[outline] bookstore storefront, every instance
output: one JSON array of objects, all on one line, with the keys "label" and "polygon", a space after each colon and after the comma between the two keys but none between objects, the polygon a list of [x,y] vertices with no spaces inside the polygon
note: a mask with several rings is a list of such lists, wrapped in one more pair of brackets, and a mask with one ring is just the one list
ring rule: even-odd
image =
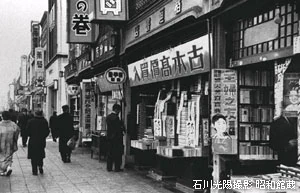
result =
[{"label": "bookstore storefront", "polygon": [[[276,174],[279,171],[276,165],[284,163],[280,157],[281,151],[277,144],[285,145],[283,141],[287,134],[289,139],[297,140],[297,114],[294,107],[299,105],[297,98],[298,96],[296,90],[299,79],[295,73],[288,72],[295,72],[298,60],[293,46],[299,33],[299,19],[297,14],[295,1],[286,1],[281,4],[269,6],[265,11],[253,16],[246,16],[234,22],[231,29],[232,35],[231,42],[232,54],[229,66],[231,70],[235,70],[238,77],[238,122],[237,159],[230,164],[225,165],[223,171],[230,175],[231,173],[231,179],[236,179],[236,176],[240,174],[247,175],[248,180],[253,178],[249,175],[276,173],[269,176],[273,180],[280,180],[282,176]],[[291,128],[292,132],[287,130],[282,133],[280,137],[275,135],[277,121],[283,118],[290,124],[284,128]],[[258,179],[265,176],[256,176]]]},{"label": "bookstore storefront", "polygon": [[[131,90],[131,111],[136,127],[135,131],[131,131],[131,145],[135,158],[136,164],[140,166],[147,166],[152,168],[152,173],[159,173],[162,178],[181,176],[189,168],[197,177],[206,179],[208,162],[208,132],[209,128],[208,123],[208,92],[209,68],[210,64],[209,55],[209,36],[208,34],[146,58],[135,62],[128,65],[128,73]],[[178,164],[193,165],[192,167],[178,167]],[[189,184],[193,180],[188,180]]]},{"label": "bookstore storefront", "polygon": [[[122,105],[123,91],[122,93],[123,88],[121,84],[112,84],[107,81],[103,73],[96,77],[95,98],[95,121],[96,121],[94,130],[92,130],[92,157],[94,153],[98,154],[100,159],[107,155],[107,142],[106,137],[107,133],[106,122],[106,117],[112,112],[112,108],[114,104],[118,104]],[[122,117],[122,115],[119,116]]]}]

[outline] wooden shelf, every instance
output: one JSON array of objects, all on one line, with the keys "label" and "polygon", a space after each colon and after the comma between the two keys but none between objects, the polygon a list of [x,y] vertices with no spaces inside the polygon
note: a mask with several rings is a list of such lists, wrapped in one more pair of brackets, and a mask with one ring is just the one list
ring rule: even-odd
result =
[{"label": "wooden shelf", "polygon": [[246,124],[257,125],[261,124],[262,125],[269,125],[272,123],[270,122],[239,122],[239,124]]},{"label": "wooden shelf", "polygon": [[270,163],[270,162],[274,163],[279,161],[275,159],[267,160],[269,159],[259,160],[252,160],[240,159],[239,162],[240,164],[245,165],[258,165],[265,164],[265,162]]},{"label": "wooden shelf", "polygon": [[255,89],[259,90],[260,88],[260,90],[265,89],[270,89],[271,90],[272,89],[273,91],[274,87],[275,86],[259,86],[245,85],[239,85],[240,90],[243,89]]},{"label": "wooden shelf", "polygon": [[246,103],[239,103],[240,106],[261,106],[274,107],[274,104],[260,104]]}]

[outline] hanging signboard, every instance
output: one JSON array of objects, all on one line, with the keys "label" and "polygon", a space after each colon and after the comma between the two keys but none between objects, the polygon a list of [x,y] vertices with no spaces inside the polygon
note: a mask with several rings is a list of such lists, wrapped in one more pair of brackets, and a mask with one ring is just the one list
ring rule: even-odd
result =
[{"label": "hanging signboard", "polygon": [[237,126],[238,128],[237,119],[237,115],[238,111],[237,104],[237,72],[233,70],[229,69],[212,69],[212,90],[211,94],[212,108],[212,119],[215,114],[220,114],[226,117],[225,124],[222,125],[225,127],[219,127],[212,122],[212,129],[211,133],[212,143],[212,151],[216,154],[237,154]]},{"label": "hanging signboard", "polygon": [[38,48],[35,48],[35,68],[36,78],[41,81],[45,79],[44,74],[44,49],[40,47],[36,47]]},{"label": "hanging signboard", "polygon": [[128,73],[130,84],[130,86],[136,86],[156,82],[179,78],[209,71],[209,37],[210,36],[206,35],[186,43],[170,49],[160,53],[138,61],[128,65]]},{"label": "hanging signboard", "polygon": [[105,72],[105,77],[108,82],[112,84],[121,84],[125,82],[126,80],[126,71],[125,73],[124,69],[118,67],[114,67],[109,69]]},{"label": "hanging signboard", "polygon": [[26,55],[22,55],[21,58],[21,65],[20,69],[21,67],[20,72],[21,72],[20,75],[20,85],[23,86],[27,86],[28,81],[27,80],[27,57]]},{"label": "hanging signboard", "polygon": [[70,84],[69,86],[68,84],[67,91],[68,95],[73,96],[75,96],[79,94],[80,90],[80,89],[79,85],[74,84]]},{"label": "hanging signboard", "polygon": [[67,42],[70,43],[93,43],[97,29],[97,27],[91,24],[90,20],[91,18],[91,12],[93,12],[94,6],[94,1],[90,0],[68,0],[67,3],[67,16],[68,20],[67,25]]},{"label": "hanging signboard", "polygon": [[128,18],[128,1],[126,0],[96,0],[95,3],[96,7],[95,8],[95,13],[91,15],[93,15],[92,21],[103,20],[122,21],[126,21]]}]

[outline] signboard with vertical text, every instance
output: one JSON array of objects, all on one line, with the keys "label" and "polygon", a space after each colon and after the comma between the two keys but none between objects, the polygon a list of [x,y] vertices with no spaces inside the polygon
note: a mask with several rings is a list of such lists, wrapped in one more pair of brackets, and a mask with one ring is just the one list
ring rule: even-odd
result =
[{"label": "signboard with vertical text", "polygon": [[93,11],[94,7],[93,1],[91,0],[68,0],[67,3],[67,14],[68,19],[67,26],[67,33],[68,31],[67,42],[70,43],[92,43],[94,40],[94,29],[90,21],[91,17],[90,13]]},{"label": "signboard with vertical text", "polygon": [[216,114],[223,114],[226,118],[227,128],[225,134],[227,135],[222,138],[216,135],[216,131],[212,128],[211,137],[212,135],[212,149],[214,153],[219,154],[237,154],[237,130],[238,126],[237,119],[238,114],[237,91],[237,73],[235,70],[227,69],[212,69],[212,83],[211,87],[212,91],[211,93],[212,117]]},{"label": "signboard with vertical text", "polygon": [[21,57],[21,61],[20,74],[20,85],[22,86],[26,86],[28,82],[27,79],[27,57],[26,55],[22,55]]}]

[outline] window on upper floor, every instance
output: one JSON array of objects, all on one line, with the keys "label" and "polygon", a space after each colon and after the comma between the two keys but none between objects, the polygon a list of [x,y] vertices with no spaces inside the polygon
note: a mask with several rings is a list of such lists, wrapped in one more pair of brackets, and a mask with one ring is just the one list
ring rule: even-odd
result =
[{"label": "window on upper floor", "polygon": [[[299,17],[296,11],[296,4],[293,2],[289,3],[286,3],[276,7],[275,6],[271,9],[255,16],[241,19],[236,22],[233,26],[232,46],[233,50],[233,60],[238,60],[242,58],[252,56],[254,55],[292,46],[294,37],[298,35],[298,25]],[[281,21],[276,23],[274,19],[278,13]]]}]

